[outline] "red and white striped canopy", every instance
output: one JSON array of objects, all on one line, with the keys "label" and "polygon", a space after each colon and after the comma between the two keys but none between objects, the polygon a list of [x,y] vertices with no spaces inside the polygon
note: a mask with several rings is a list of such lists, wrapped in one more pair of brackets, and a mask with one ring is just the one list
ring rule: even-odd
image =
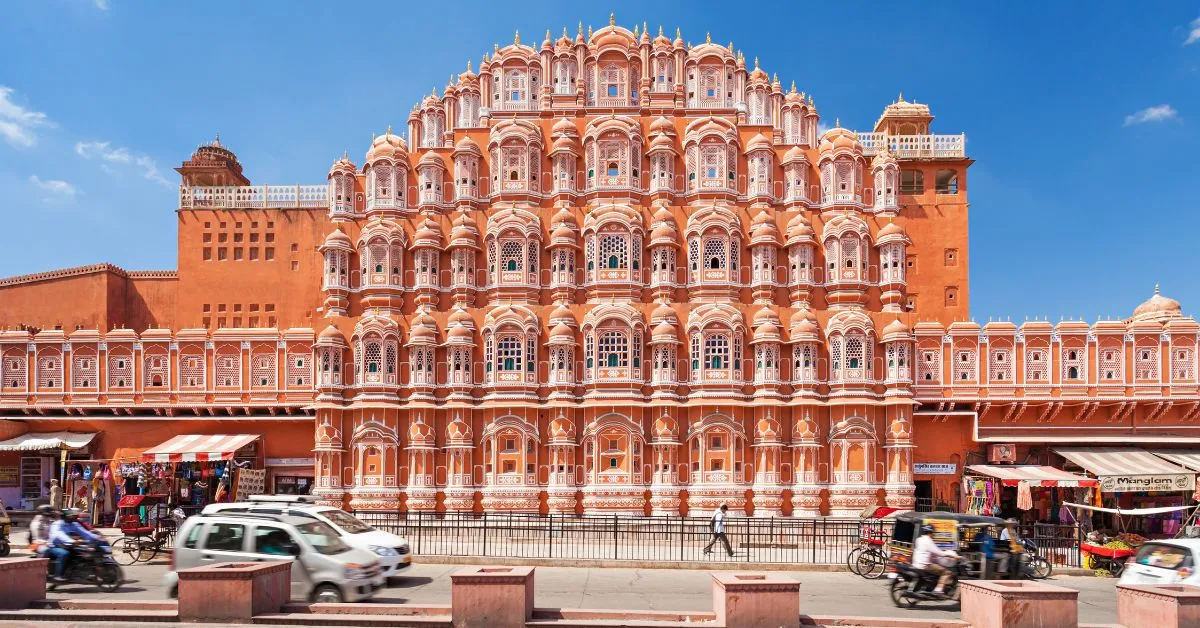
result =
[{"label": "red and white striped canopy", "polygon": [[252,434],[221,435],[180,435],[144,452],[142,456],[142,462],[168,462],[229,460],[233,459],[235,452],[261,436]]},{"label": "red and white striped canopy", "polygon": [[1036,465],[970,465],[966,468],[980,474],[1000,479],[1002,484],[1006,486],[1016,486],[1023,480],[1034,486],[1052,487],[1056,486],[1069,487],[1091,487],[1097,484],[1097,480],[1088,478],[1051,467]]}]

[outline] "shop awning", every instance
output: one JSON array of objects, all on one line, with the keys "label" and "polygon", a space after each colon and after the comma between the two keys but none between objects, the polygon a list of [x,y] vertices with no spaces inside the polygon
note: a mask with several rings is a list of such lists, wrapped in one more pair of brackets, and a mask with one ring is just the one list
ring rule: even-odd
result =
[{"label": "shop awning", "polygon": [[142,453],[142,462],[167,462],[232,460],[236,451],[258,439],[261,435],[251,434],[221,435],[180,435]]},{"label": "shop awning", "polygon": [[1155,455],[1146,450],[1138,448],[1055,448],[1056,452],[1072,462],[1098,476],[1135,476],[1169,474],[1188,474],[1188,470]]},{"label": "shop awning", "polygon": [[1200,450],[1179,450],[1157,449],[1148,450],[1155,455],[1168,461],[1194,471],[1200,472]]},{"label": "shop awning", "polygon": [[77,450],[87,445],[96,437],[96,433],[63,432],[28,433],[0,442],[0,451],[32,451],[58,449]]},{"label": "shop awning", "polygon": [[1097,485],[1098,481],[1048,466],[1032,465],[968,465],[967,469],[976,473],[999,479],[1004,486],[1015,486],[1024,481],[1034,486],[1053,487],[1092,487]]}]

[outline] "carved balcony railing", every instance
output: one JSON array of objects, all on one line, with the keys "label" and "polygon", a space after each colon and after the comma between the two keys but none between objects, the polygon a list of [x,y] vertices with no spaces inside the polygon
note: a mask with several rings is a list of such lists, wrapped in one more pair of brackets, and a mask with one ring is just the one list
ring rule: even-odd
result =
[{"label": "carved balcony railing", "polygon": [[204,186],[200,187],[180,186],[179,207],[183,209],[204,208],[234,209],[239,208],[319,208],[328,209],[330,205],[328,184],[318,185],[264,186]]},{"label": "carved balcony railing", "polygon": [[885,147],[897,158],[965,158],[965,134],[941,135],[890,135],[879,132],[864,132],[856,134],[863,147],[864,156],[872,156],[878,153]]}]

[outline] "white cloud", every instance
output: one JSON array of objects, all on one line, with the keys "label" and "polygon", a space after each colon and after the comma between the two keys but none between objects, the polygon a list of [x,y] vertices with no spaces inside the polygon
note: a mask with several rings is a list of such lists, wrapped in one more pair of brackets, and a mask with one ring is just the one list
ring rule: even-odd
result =
[{"label": "white cloud", "polygon": [[156,162],[148,156],[135,154],[124,147],[112,147],[110,142],[77,142],[75,146],[75,152],[82,157],[89,160],[98,159],[102,162],[101,167],[104,171],[114,175],[117,171],[113,164],[132,167],[139,170],[144,178],[168,187],[173,187],[173,184],[162,175]]},{"label": "white cloud", "polygon": [[32,129],[40,127],[53,127],[54,124],[45,113],[31,110],[15,103],[10,98],[14,91],[10,88],[0,85],[0,135],[11,145],[18,148],[29,148],[36,144],[37,139]]},{"label": "white cloud", "polygon": [[1173,107],[1168,104],[1154,106],[1143,109],[1126,116],[1124,120],[1124,126],[1127,126],[1178,119],[1178,113]]},{"label": "white cloud", "polygon": [[818,138],[824,135],[824,133],[831,129],[832,127],[818,120],[817,130],[817,134]]},{"label": "white cloud", "polygon": [[105,11],[109,9],[109,0],[94,0],[94,6],[99,10]]},{"label": "white cloud", "polygon": [[58,201],[73,200],[76,193],[76,188],[71,184],[63,180],[47,179],[44,180],[36,175],[32,175],[28,178],[30,183],[44,192],[43,202],[49,203]]},{"label": "white cloud", "polygon": [[1200,41],[1200,18],[1195,18],[1190,24],[1188,29],[1189,33],[1184,45],[1189,45]]}]

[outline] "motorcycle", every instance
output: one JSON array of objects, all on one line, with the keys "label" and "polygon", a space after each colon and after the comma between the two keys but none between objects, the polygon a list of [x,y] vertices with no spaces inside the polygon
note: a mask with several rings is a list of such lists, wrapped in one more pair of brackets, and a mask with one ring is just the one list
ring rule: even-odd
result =
[{"label": "motorcycle", "polygon": [[[120,567],[113,556],[111,546],[108,542],[101,540],[77,544],[68,556],[63,581],[55,581],[48,578],[48,590],[53,591],[57,586],[67,584],[95,584],[102,592],[112,592],[118,589],[123,579]],[[53,575],[54,564],[51,560],[48,564],[48,577]]]},{"label": "motorcycle", "polygon": [[10,535],[11,529],[11,520],[4,514],[0,512],[0,558],[7,557],[11,551]]},{"label": "motorcycle", "polygon": [[904,563],[892,562],[893,571],[886,576],[891,580],[889,589],[891,598],[896,607],[912,608],[922,601],[950,601],[957,600],[959,581],[968,574],[965,560],[958,559],[953,566],[947,567],[955,576],[942,594],[935,592],[938,577]]},{"label": "motorcycle", "polygon": [[1035,579],[1044,579],[1050,576],[1053,568],[1051,563],[1045,558],[1041,556],[1036,545],[1031,539],[1021,538],[1019,541],[1025,550],[1022,554],[1021,559],[1021,573],[1024,578]]}]

